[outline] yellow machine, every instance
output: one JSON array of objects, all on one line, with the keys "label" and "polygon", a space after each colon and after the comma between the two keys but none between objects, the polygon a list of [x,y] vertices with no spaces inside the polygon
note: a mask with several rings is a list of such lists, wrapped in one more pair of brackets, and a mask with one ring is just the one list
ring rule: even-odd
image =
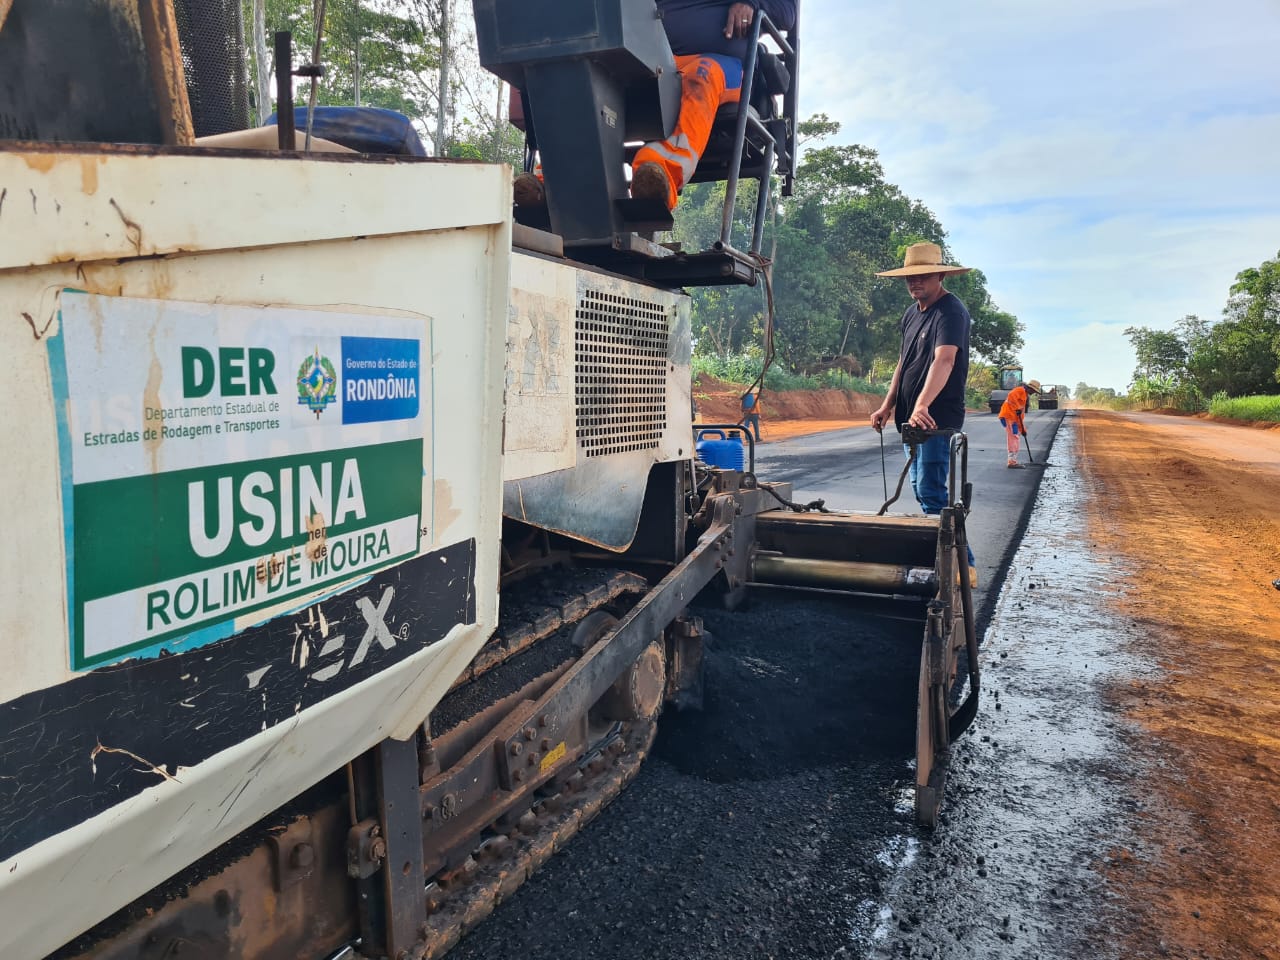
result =
[{"label": "yellow machine", "polygon": [[[1021,383],[1025,382],[1023,378],[1023,368],[1018,365],[1005,365],[999,369],[999,386],[991,392],[989,399],[989,409],[992,414],[998,414],[1009,392]],[[1039,409],[1058,409],[1058,398],[1056,386],[1046,386],[1036,398]]]}]

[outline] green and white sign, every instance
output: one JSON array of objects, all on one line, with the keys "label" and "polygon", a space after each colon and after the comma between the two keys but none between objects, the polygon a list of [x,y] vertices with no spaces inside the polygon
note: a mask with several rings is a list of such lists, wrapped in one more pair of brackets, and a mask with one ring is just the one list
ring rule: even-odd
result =
[{"label": "green and white sign", "polygon": [[430,489],[430,322],[424,319],[112,298],[67,291],[62,294],[60,335],[50,342],[50,362],[59,409],[72,668],[79,670],[120,659],[210,643],[254,623],[254,613],[304,595],[333,589],[423,549],[423,489]]}]

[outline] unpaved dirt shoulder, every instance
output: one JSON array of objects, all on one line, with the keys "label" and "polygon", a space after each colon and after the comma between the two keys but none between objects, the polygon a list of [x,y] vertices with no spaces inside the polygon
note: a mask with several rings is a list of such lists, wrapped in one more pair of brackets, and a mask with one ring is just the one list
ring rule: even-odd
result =
[{"label": "unpaved dirt shoulder", "polygon": [[[1079,415],[1079,450],[1089,494],[1090,535],[1099,553],[1121,558],[1131,571],[1109,602],[1118,617],[1131,618],[1146,628],[1128,639],[1130,650],[1159,664],[1159,671],[1110,689],[1113,705],[1140,726],[1131,746],[1145,770],[1149,797],[1138,826],[1141,843],[1110,867],[1111,886],[1126,901],[1138,928],[1159,929],[1165,955],[1229,959],[1276,957],[1280,931],[1280,593],[1272,584],[1280,571],[1280,435],[1201,422],[1088,411]],[[1139,956],[1149,943],[1131,945]]]}]

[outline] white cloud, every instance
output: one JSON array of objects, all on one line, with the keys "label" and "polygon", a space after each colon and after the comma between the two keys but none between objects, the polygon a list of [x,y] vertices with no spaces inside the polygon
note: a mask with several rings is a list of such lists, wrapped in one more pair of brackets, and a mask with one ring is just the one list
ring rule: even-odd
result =
[{"label": "white cloud", "polygon": [[1129,382],[1135,363],[1134,353],[1122,332],[1126,324],[1092,322],[1066,330],[1047,330],[1030,341],[1021,358],[1027,378],[1035,378],[1044,383],[1064,384],[1073,391],[1081,381],[1094,386],[1111,386],[1122,391]]},{"label": "white cloud", "polygon": [[889,0],[805,0],[800,103],[805,114],[823,111],[842,123],[841,142],[861,142],[879,151],[888,178],[938,213],[957,258],[983,268],[996,301],[1027,324],[1027,367],[1063,369],[1039,379],[1125,388],[1134,363],[1123,329],[1131,325],[1167,328],[1188,312],[1217,320],[1236,272],[1275,255],[1280,246],[1280,191],[1275,189],[1276,160],[1280,153],[1280,62],[1273,50],[1280,28],[1280,6],[1270,0],[1240,0],[1229,6],[1142,0],[1084,0],[1053,6],[1016,0],[973,0],[965,5]]}]

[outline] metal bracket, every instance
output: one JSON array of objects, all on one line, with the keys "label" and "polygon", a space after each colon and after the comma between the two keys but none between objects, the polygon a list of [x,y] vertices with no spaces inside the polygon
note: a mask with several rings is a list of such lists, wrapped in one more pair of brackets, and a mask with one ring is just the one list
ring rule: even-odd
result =
[{"label": "metal bracket", "polygon": [[555,703],[546,704],[534,719],[532,715],[535,705],[534,701],[527,701],[513,712],[513,716],[496,731],[496,736],[502,740],[502,746],[497,759],[500,786],[506,791],[519,790],[530,781],[540,778],[543,774],[539,749],[542,732],[548,728],[559,729],[561,725],[556,717]]},{"label": "metal bracket", "polygon": [[669,632],[669,645],[666,700],[678,710],[692,709],[699,710],[703,707],[703,645],[705,634],[701,617],[681,617],[673,623]]},{"label": "metal bracket", "polygon": [[[538,737],[547,737],[554,743],[571,738],[567,723],[597,701],[614,681],[720,571],[734,552],[735,535],[745,518],[738,516],[740,507],[732,496],[719,496],[711,505],[711,524],[688,555],[598,643],[545,693],[532,709],[518,712],[502,731],[499,749],[514,786],[519,765],[510,761],[525,754],[531,716],[539,719]],[[743,549],[739,558],[745,571],[747,550]],[[548,718],[544,729],[540,724],[542,716]]]},{"label": "metal bracket", "polygon": [[302,817],[288,825],[281,833],[269,836],[268,841],[272,854],[275,889],[281,891],[300,882],[310,876],[315,866],[316,852],[312,839],[312,821],[307,817]]},{"label": "metal bracket", "polygon": [[945,683],[947,638],[950,632],[949,625],[951,608],[949,603],[937,600],[931,600],[928,607],[926,634],[928,672],[930,685],[939,686]]},{"label": "metal bracket", "polygon": [[371,876],[381,868],[386,854],[386,843],[381,834],[381,828],[378,820],[370,818],[362,821],[351,828],[348,833],[347,848],[347,874],[354,879],[365,879]]}]

